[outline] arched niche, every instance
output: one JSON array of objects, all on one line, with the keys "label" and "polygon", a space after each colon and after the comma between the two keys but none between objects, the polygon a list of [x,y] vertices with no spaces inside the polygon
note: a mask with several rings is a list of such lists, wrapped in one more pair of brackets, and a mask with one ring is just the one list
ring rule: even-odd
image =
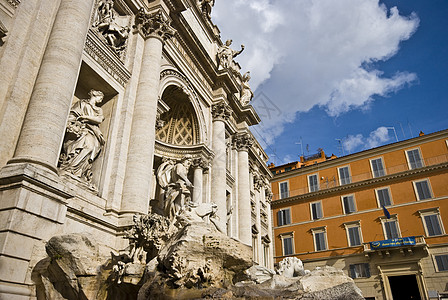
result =
[{"label": "arched niche", "polygon": [[169,111],[161,115],[160,118],[164,123],[162,127],[157,130],[156,135],[157,139],[165,143],[182,146],[198,144],[200,140],[199,137],[199,133],[198,122],[193,107],[190,102],[188,95],[184,93],[180,87],[173,85],[169,85],[164,91],[162,95],[162,100],[170,107]]},{"label": "arched niche", "polygon": [[[165,143],[176,145],[195,145],[207,142],[207,127],[202,105],[196,92],[192,85],[186,77],[178,71],[171,69],[165,69],[161,71],[160,98],[170,107],[169,111],[161,115],[160,119],[165,122],[163,128],[156,130],[156,139]],[[191,143],[187,143],[174,134],[176,126],[173,122],[173,117],[178,118],[182,116],[190,115],[191,113],[193,135]],[[178,126],[185,123],[179,121]],[[171,125],[166,123],[171,121]],[[169,137],[165,137],[168,133]]]}]

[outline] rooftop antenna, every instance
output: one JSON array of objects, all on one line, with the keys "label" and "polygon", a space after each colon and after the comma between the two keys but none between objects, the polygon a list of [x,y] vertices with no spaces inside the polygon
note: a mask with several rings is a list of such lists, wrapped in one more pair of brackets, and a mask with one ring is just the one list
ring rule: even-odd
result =
[{"label": "rooftop antenna", "polygon": [[336,139],[334,140],[338,141],[338,149],[342,149],[342,155],[345,156],[344,149],[342,141],[342,139]]},{"label": "rooftop antenna", "polygon": [[403,136],[403,140],[404,139],[406,138],[404,130],[401,122],[399,122]]},{"label": "rooftop antenna", "polygon": [[398,142],[398,138],[396,132],[395,127],[385,127],[389,130],[393,130],[396,138],[397,143]]},{"label": "rooftop antenna", "polygon": [[300,137],[300,142],[296,142],[295,144],[297,145],[300,144],[301,150],[301,155],[304,156],[303,145],[302,137]]},{"label": "rooftop antenna", "polygon": [[408,125],[411,137],[412,139],[413,137],[413,136],[410,122],[408,120]]}]

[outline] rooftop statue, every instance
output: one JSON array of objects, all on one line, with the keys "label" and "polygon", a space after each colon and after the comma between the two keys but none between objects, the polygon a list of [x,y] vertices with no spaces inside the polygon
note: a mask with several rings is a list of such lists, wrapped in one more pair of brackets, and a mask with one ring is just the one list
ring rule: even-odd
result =
[{"label": "rooftop statue", "polygon": [[104,120],[102,109],[96,105],[102,102],[104,95],[101,91],[91,90],[89,93],[90,98],[86,99],[82,99],[74,104],[71,108],[68,120],[63,148],[60,157],[60,170],[64,173],[68,173],[88,182],[91,183],[92,174],[91,170],[92,164],[98,156],[105,143],[105,140],[99,126]]},{"label": "rooftop statue", "polygon": [[211,17],[211,10],[215,3],[215,0],[198,0],[198,2],[197,4],[204,16],[205,16],[210,19]]},{"label": "rooftop statue", "polygon": [[242,87],[240,101],[243,106],[247,106],[253,97],[254,95],[251,89],[249,84],[249,80],[251,79],[249,70],[242,76],[242,80],[241,89]]},{"label": "rooftop statue", "polygon": [[225,69],[229,69],[235,72],[239,72],[236,64],[233,60],[235,57],[242,53],[245,47],[244,45],[241,45],[241,50],[238,51],[231,49],[230,45],[232,44],[232,40],[228,39],[225,43],[225,44],[218,49],[218,54],[219,65],[223,67]]}]

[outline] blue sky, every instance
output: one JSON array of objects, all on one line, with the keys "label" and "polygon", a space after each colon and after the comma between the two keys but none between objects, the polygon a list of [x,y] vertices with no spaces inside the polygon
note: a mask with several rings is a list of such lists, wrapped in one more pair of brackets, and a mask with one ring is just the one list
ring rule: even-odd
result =
[{"label": "blue sky", "polygon": [[323,148],[327,154],[345,155],[396,141],[395,132],[399,141],[417,136],[420,131],[430,133],[448,128],[448,0],[423,1],[419,0],[337,0],[217,0],[213,13],[213,21],[220,27],[222,40],[230,38],[234,41],[233,47],[238,50],[240,44],[245,44],[246,49],[236,60],[242,65],[242,71],[250,70],[252,77],[251,84],[255,94],[252,103],[262,118],[261,124],[252,129],[264,146],[267,153],[277,165],[296,160],[302,152],[300,141],[305,155],[316,153],[318,148]]}]

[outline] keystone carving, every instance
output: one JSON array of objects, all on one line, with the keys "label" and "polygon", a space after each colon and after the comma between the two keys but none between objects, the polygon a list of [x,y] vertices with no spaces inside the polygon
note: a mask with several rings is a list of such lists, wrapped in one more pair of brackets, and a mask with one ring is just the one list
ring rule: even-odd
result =
[{"label": "keystone carving", "polygon": [[242,134],[237,134],[234,138],[234,144],[238,151],[248,151],[252,146],[254,141],[253,137],[249,134],[248,133],[244,133]]},{"label": "keystone carving", "polygon": [[142,36],[146,39],[153,37],[158,38],[164,41],[174,36],[177,31],[171,27],[169,22],[163,17],[161,10],[159,10],[151,14],[145,12],[143,8],[141,8],[136,16],[134,28],[138,30]]},{"label": "keystone carving", "polygon": [[212,115],[214,120],[218,120],[227,121],[229,118],[231,113],[231,109],[223,100],[222,102],[215,104],[212,107]]}]

